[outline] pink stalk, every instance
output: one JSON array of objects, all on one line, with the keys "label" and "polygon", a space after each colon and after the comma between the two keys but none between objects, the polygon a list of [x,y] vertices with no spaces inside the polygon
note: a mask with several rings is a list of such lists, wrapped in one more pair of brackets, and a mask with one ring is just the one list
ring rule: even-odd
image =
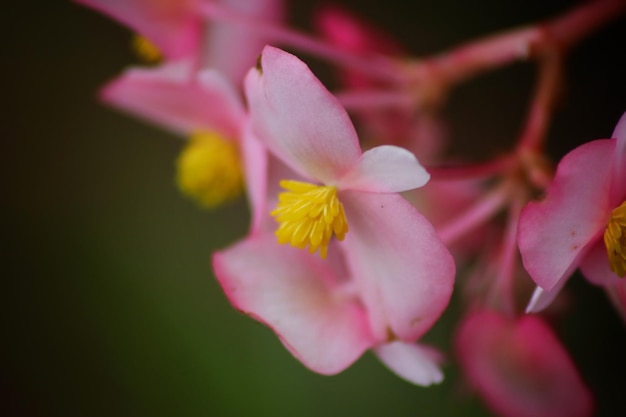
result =
[{"label": "pink stalk", "polygon": [[387,90],[373,90],[357,91],[353,90],[349,91],[336,92],[335,95],[343,106],[348,110],[365,110],[374,109],[397,108],[411,108],[414,103],[414,98],[407,92]]},{"label": "pink stalk", "polygon": [[453,180],[474,179],[487,178],[500,175],[510,171],[519,164],[517,156],[508,155],[483,163],[459,166],[441,166],[425,167],[433,180]]},{"label": "pink stalk", "polygon": [[399,69],[399,65],[396,61],[377,54],[355,54],[327,43],[290,29],[258,20],[223,7],[214,2],[204,2],[198,9],[207,19],[222,20],[257,30],[264,38],[271,39],[280,44],[290,46],[345,67],[359,71],[381,81],[397,83],[406,83],[406,77]]},{"label": "pink stalk", "polygon": [[539,80],[524,130],[518,142],[518,149],[536,151],[541,147],[545,137],[554,105],[556,97],[559,91],[562,63],[561,57],[557,54],[553,55],[547,55],[545,59],[541,62]]},{"label": "pink stalk", "polygon": [[551,52],[555,47],[565,49],[608,22],[617,18],[626,11],[626,2],[622,0],[600,0],[587,3],[551,21],[480,39],[445,53],[419,61],[413,65],[413,72],[420,84],[427,85],[433,82],[445,86],[460,82],[484,71],[506,65],[518,60],[525,60]]},{"label": "pink stalk", "polygon": [[487,221],[504,206],[512,190],[512,182],[506,181],[485,196],[463,213],[437,230],[438,235],[447,247]]}]

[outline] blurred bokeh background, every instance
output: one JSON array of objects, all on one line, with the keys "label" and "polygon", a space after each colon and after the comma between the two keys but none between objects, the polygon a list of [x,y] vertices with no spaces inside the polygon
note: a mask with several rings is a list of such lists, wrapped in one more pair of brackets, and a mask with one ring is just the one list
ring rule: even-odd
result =
[{"label": "blurred bokeh background", "polygon": [[[203,211],[179,194],[174,183],[174,161],[183,144],[178,138],[99,104],[95,95],[99,87],[137,59],[129,48],[130,33],[115,22],[66,0],[4,3],[2,15],[2,139],[1,187],[2,285],[2,336],[0,416],[326,416],[486,416],[490,414],[464,385],[453,361],[445,367],[446,383],[427,389],[411,386],[390,373],[369,353],[343,374],[329,378],[313,374],[292,358],[271,331],[232,310],[211,273],[210,253],[245,235],[248,214],[244,202],[212,212]],[[524,2],[419,0],[353,1],[335,1],[351,8],[396,36],[415,55],[428,55],[472,38],[555,15],[579,2],[561,0]],[[549,149],[555,160],[579,143],[608,136],[626,106],[626,67],[622,61],[626,36],[624,18],[580,43],[568,60],[565,91],[550,132]],[[572,308],[556,329],[596,397],[600,416],[625,415],[626,345],[625,329],[601,292],[576,276],[568,287]],[[508,148],[521,126],[535,73],[531,65],[518,64],[481,77],[456,90],[445,110],[455,153],[487,157]],[[427,339],[448,350],[459,309],[454,303]],[[305,30],[316,0],[290,1],[290,21]]]}]

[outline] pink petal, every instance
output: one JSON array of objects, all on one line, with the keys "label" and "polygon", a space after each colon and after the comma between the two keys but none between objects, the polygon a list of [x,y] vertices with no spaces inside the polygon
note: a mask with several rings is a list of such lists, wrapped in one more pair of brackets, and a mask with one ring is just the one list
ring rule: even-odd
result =
[{"label": "pink petal", "polygon": [[262,144],[254,136],[251,132],[249,126],[245,127],[241,136],[241,146],[240,146],[244,167],[246,191],[248,197],[251,214],[251,218],[250,233],[255,233],[263,228],[263,223],[267,224],[270,220],[268,215],[269,210],[266,204],[268,172],[268,162],[269,156]]},{"label": "pink petal", "polygon": [[614,285],[624,280],[618,277],[610,268],[606,247],[603,239],[598,239],[587,254],[582,260],[580,266],[580,270],[587,280],[596,285]]},{"label": "pink petal", "polygon": [[455,271],[454,260],[436,235],[431,225],[414,207],[398,194],[366,193],[346,190],[338,195],[343,204],[350,229],[343,243],[350,270],[361,288],[365,305],[369,313],[372,327],[378,340],[387,341],[398,339],[411,342],[420,338],[432,325],[447,306],[452,290]]},{"label": "pink petal", "polygon": [[128,26],[157,45],[164,55],[171,59],[176,59],[195,55],[201,36],[202,22],[195,12],[194,0],[74,0],[80,3],[106,14]]},{"label": "pink petal", "polygon": [[608,296],[623,321],[626,323],[626,280],[622,278],[621,282],[614,285],[605,287]]},{"label": "pink petal", "polygon": [[[267,151],[265,147],[258,141],[249,128],[246,128],[245,136],[247,136],[246,141],[250,139],[255,143],[248,151],[244,141],[244,158],[248,177],[248,171],[252,172],[247,180],[248,194],[250,198],[252,217],[252,223],[250,233],[274,233],[278,225],[275,218],[270,215],[270,212],[277,207],[279,194],[285,191],[280,185],[280,181],[284,179],[289,179],[297,181],[306,181],[306,179],[301,177],[275,156]],[[257,168],[251,168],[260,157],[257,153],[262,153],[264,158],[268,158],[264,163],[266,168],[264,172]]]},{"label": "pink petal", "polygon": [[306,177],[325,183],[332,183],[349,171],[361,155],[360,145],[354,128],[345,110],[312,73],[306,65],[293,55],[272,47],[265,47],[261,59],[261,68],[248,72],[245,85],[254,131],[262,142],[291,168]]},{"label": "pink petal", "polygon": [[235,139],[239,136],[243,123],[244,115],[243,104],[230,84],[220,75],[213,71],[202,72],[197,79],[192,79],[188,67],[178,62],[167,64],[155,69],[141,69],[137,68],[128,70],[121,76],[109,83],[102,91],[102,97],[104,101],[159,126],[167,128],[180,135],[187,135],[198,130],[215,130],[227,137]]},{"label": "pink petal", "polygon": [[551,290],[547,291],[539,286],[536,287],[527,306],[525,310],[526,313],[537,313],[543,310],[549,306],[554,300],[558,295],[567,281],[569,277],[565,274],[561,279]]},{"label": "pink petal", "polygon": [[611,185],[611,206],[616,207],[624,201],[626,200],[626,181],[623,180],[626,178],[626,111],[620,119],[617,124],[612,135],[616,140],[615,150],[612,163],[613,167]]},{"label": "pink petal", "polygon": [[518,320],[510,320],[496,313],[484,311],[470,316],[464,321],[457,335],[456,345],[460,363],[469,381],[497,415],[505,417],[582,417],[591,416],[593,411],[593,400],[567,353],[550,328],[537,316],[524,316]]},{"label": "pink petal", "polygon": [[396,341],[389,343],[380,345],[375,347],[374,351],[381,361],[392,371],[402,378],[417,385],[426,386],[441,383],[444,377],[438,365],[441,358],[439,354],[431,348],[421,345]]},{"label": "pink petal", "polygon": [[305,251],[277,244],[274,236],[266,234],[247,239],[226,250],[214,254],[213,263],[216,276],[234,307],[264,323],[273,329],[287,348],[306,366],[317,373],[334,374],[343,370],[360,357],[365,350],[372,346],[373,342],[367,323],[365,312],[357,301],[342,294],[341,287],[333,270],[318,258]]},{"label": "pink petal", "polygon": [[430,176],[420,164],[412,153],[400,147],[386,145],[376,147],[364,152],[356,165],[343,177],[339,181],[337,185],[340,189],[374,192],[402,192],[420,187],[427,183]]},{"label": "pink petal", "polygon": [[[256,31],[243,24],[216,20],[208,25],[205,36],[205,44],[202,51],[203,57],[202,61],[204,66],[218,70],[237,86],[241,83],[247,71],[254,66],[257,58],[269,40],[263,37]],[[220,5],[244,16],[268,23],[277,23],[281,21],[284,13],[284,7],[283,0],[221,0]]]},{"label": "pink petal", "polygon": [[520,220],[518,241],[524,265],[535,282],[545,290],[551,290],[557,282],[576,268],[580,259],[595,239],[599,238],[605,227],[610,209],[608,205],[610,165],[615,140],[597,140],[585,144],[575,149],[565,156],[559,164],[556,175],[543,201],[529,203],[522,212]]}]

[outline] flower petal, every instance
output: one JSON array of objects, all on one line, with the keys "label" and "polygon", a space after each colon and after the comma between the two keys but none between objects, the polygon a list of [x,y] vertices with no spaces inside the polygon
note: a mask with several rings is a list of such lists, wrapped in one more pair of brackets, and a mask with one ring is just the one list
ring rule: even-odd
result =
[{"label": "flower petal", "polygon": [[505,417],[582,417],[591,416],[593,411],[593,400],[590,392],[581,379],[572,361],[563,347],[550,328],[537,315],[524,316],[518,320],[510,320],[494,312],[483,311],[472,315],[465,319],[458,332],[455,344],[461,365],[469,381],[496,414]]},{"label": "flower petal", "polygon": [[626,280],[622,280],[622,281],[614,285],[605,287],[608,296],[624,323],[626,323]]},{"label": "flower petal", "polygon": [[448,304],[453,285],[455,270],[454,260],[436,235],[432,226],[413,206],[398,194],[367,193],[352,191],[340,192],[350,230],[343,243],[349,267],[362,292],[373,330],[378,340],[383,341],[398,339],[411,342],[420,338],[435,322]]},{"label": "flower petal", "polygon": [[363,153],[357,164],[344,176],[337,183],[337,188],[373,192],[403,192],[423,186],[428,182],[430,176],[417,160],[413,153],[401,147],[386,145],[373,148]]},{"label": "flower petal", "polygon": [[287,246],[277,245],[275,236],[266,234],[249,238],[224,251],[214,254],[213,261],[216,276],[234,307],[264,323],[274,330],[288,349],[306,366],[317,373],[332,374],[342,371],[360,357],[365,350],[372,346],[373,342],[367,323],[365,312],[357,301],[342,294],[341,286],[329,264],[306,252]]},{"label": "flower petal", "polygon": [[553,182],[547,191],[545,201],[528,203],[522,212],[520,220],[518,241],[524,265],[535,282],[545,290],[550,290],[567,274],[571,274],[591,243],[599,237],[605,226],[610,211],[608,198],[609,194],[610,163],[615,144],[614,140],[597,140],[585,144],[575,149],[565,156],[559,164],[556,175]]},{"label": "flower petal", "polygon": [[219,73],[208,70],[199,74],[197,79],[192,79],[187,64],[178,62],[166,64],[155,69],[131,68],[121,76],[109,83],[102,91],[102,98],[106,102],[131,113],[159,126],[167,128],[180,135],[188,135],[197,130],[214,130],[231,139],[237,139],[242,128],[244,115],[243,104],[230,84]]},{"label": "flower petal", "polygon": [[611,206],[616,207],[624,201],[626,200],[626,181],[623,180],[626,178],[626,111],[620,119],[617,124],[612,135],[612,138],[616,139],[615,150],[612,163],[613,167],[611,185]]},{"label": "flower petal", "polygon": [[551,290],[547,291],[538,286],[534,290],[530,300],[525,310],[526,313],[538,313],[548,307],[554,300],[558,295],[567,281],[569,277],[565,275],[562,278]]},{"label": "flower petal", "polygon": [[593,246],[582,260],[580,266],[580,270],[587,280],[596,285],[614,285],[622,281],[624,279],[618,277],[610,268],[606,247],[603,239],[598,239]]},{"label": "flower petal", "polygon": [[392,371],[402,378],[414,384],[424,386],[441,383],[444,377],[442,372],[438,364],[441,358],[439,354],[431,348],[421,345],[396,341],[389,343],[380,345],[375,347],[374,351],[381,361]]},{"label": "flower petal", "polygon": [[[259,32],[240,22],[221,21],[217,19],[207,27],[204,39],[202,65],[218,70],[237,86],[239,86],[248,70],[254,65],[265,44],[269,43],[269,39],[265,38]],[[219,6],[245,17],[269,24],[277,24],[282,20],[284,9],[283,0],[221,0]]]},{"label": "flower petal", "polygon": [[97,10],[127,25],[137,32],[144,36],[160,48],[164,55],[171,59],[175,59],[192,56],[196,53],[201,36],[202,22],[196,14],[194,7],[195,0],[74,0],[77,2]]},{"label": "flower petal", "polygon": [[266,205],[267,201],[268,160],[269,156],[266,150],[260,142],[253,136],[248,124],[243,130],[241,137],[241,153],[245,168],[244,171],[247,197],[249,202],[251,217],[250,233],[255,233],[260,230],[269,222],[268,209]]},{"label": "flower petal", "polygon": [[360,145],[354,128],[345,110],[313,74],[305,64],[293,55],[272,47],[266,47],[262,54],[259,67],[250,71],[246,77],[245,88],[254,130],[260,140],[266,144],[268,148],[294,170],[304,176],[325,183],[333,183],[351,169],[361,155]]}]

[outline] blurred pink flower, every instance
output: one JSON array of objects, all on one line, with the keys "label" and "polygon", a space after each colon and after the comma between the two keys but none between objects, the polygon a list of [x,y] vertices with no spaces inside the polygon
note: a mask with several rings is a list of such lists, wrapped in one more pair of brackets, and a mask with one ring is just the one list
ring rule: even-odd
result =
[{"label": "blurred pink flower", "polygon": [[74,0],[77,2],[106,14],[128,26],[134,31],[145,37],[155,44],[168,59],[177,59],[190,56],[196,53],[202,38],[202,29],[203,23],[201,18],[196,12],[196,6],[199,0]]},{"label": "blurred pink flower", "polygon": [[593,400],[591,394],[581,379],[571,359],[551,330],[538,316],[526,315],[518,319],[510,319],[496,312],[484,310],[472,314],[465,318],[458,331],[455,344],[460,363],[468,381],[497,415],[505,417],[582,417],[591,416],[593,411]]},{"label": "blurred pink flower", "polygon": [[209,20],[202,14],[202,4],[208,1],[212,1],[243,15],[250,16],[265,22],[279,22],[284,14],[283,0],[105,0],[74,0],[80,3],[97,10],[128,26],[133,30],[153,43],[168,61],[184,59],[192,62],[195,68],[211,67],[221,72],[238,86],[247,70],[251,67],[267,40],[244,25]]},{"label": "blurred pink flower", "polygon": [[[211,21],[202,14],[203,1],[137,0],[121,1],[79,0],[84,4],[99,10],[128,25],[156,44],[167,58],[162,64],[148,68],[132,67],[105,86],[100,93],[104,102],[185,138],[193,138],[178,159],[178,182],[181,189],[206,207],[214,207],[241,194],[245,182],[249,198],[253,200],[264,192],[256,193],[264,184],[267,165],[265,150],[253,138],[247,126],[247,117],[242,98],[241,86],[245,72],[253,65],[267,39],[243,25],[219,21]],[[219,0],[220,5],[244,16],[249,16],[268,22],[276,22],[282,18],[282,0]],[[261,218],[260,212],[253,212],[253,225],[258,225]]]},{"label": "blurred pink flower", "polygon": [[[220,72],[210,68],[191,75],[188,66],[184,61],[165,63],[158,67],[149,69],[135,68],[127,70],[125,74],[109,83],[101,92],[103,100],[158,126],[166,129],[183,138],[190,138],[195,135],[209,133],[215,135],[218,140],[226,144],[230,143],[235,149],[240,159],[248,197],[258,210],[252,212],[253,224],[257,226],[263,216],[260,203],[253,202],[264,197],[265,178],[267,166],[267,155],[261,144],[254,138],[249,129],[247,113],[240,94]],[[210,175],[211,166],[207,166],[206,173]],[[215,172],[216,178],[224,173]],[[213,165],[216,170],[220,169],[218,165]]]},{"label": "blurred pink flower", "polygon": [[[442,380],[432,350],[414,344],[435,322],[447,305],[451,294],[454,275],[454,261],[427,221],[396,192],[422,185],[429,178],[412,154],[399,148],[384,146],[362,153],[353,127],[344,109],[299,59],[276,48],[265,47],[259,68],[250,72],[246,80],[246,89],[254,132],[267,147],[292,170],[291,179],[311,181],[308,185],[298,181],[296,187],[312,187],[330,193],[345,209],[345,219],[350,227],[343,243],[331,238],[321,243],[310,240],[314,230],[305,235],[302,247],[321,248],[323,260],[292,247],[276,245],[276,238],[266,233],[251,233],[246,240],[214,255],[215,272],[227,295],[235,307],[269,325],[293,354],[313,371],[329,374],[343,370],[369,348],[373,348],[384,363],[404,378],[425,385]],[[318,213],[332,210],[317,200],[312,207]]]},{"label": "blurred pink flower", "polygon": [[[524,265],[538,286],[528,307],[528,311],[538,311],[546,307],[558,293],[574,270],[579,267],[586,278],[594,284],[610,286],[619,283],[619,270],[626,261],[626,209],[624,205],[626,197],[626,113],[615,127],[612,139],[601,139],[586,143],[568,153],[560,162],[554,179],[543,201],[529,203],[521,214],[518,241]],[[606,230],[613,232],[607,241]],[[609,253],[613,259],[609,262]]]},{"label": "blurred pink flower", "polygon": [[182,137],[186,137],[197,130],[218,130],[226,137],[240,137],[243,123],[247,116],[242,99],[233,85],[218,71],[209,69],[196,73],[189,72],[189,66],[183,62],[168,62],[153,68],[131,68],[121,76],[113,80],[102,89],[101,96],[104,101]]},{"label": "blurred pink flower", "polygon": [[[406,55],[399,43],[389,35],[370,23],[358,18],[350,12],[334,5],[325,5],[316,11],[313,23],[322,36],[333,44],[349,52],[358,54],[377,53],[398,57]],[[370,88],[377,83],[371,78],[355,70],[345,70],[340,73],[343,82],[347,87],[357,89]]]}]

